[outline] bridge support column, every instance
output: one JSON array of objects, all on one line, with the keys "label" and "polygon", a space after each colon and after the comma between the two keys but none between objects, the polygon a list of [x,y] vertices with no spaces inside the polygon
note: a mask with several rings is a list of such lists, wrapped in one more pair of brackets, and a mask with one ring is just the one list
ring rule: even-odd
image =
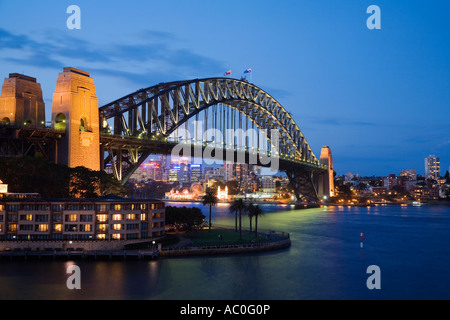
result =
[{"label": "bridge support column", "polygon": [[327,171],[320,174],[319,179],[319,195],[320,199],[325,199],[334,196],[334,178],[333,161],[330,147],[324,146],[321,151],[320,161],[321,165],[325,165],[327,167]]},{"label": "bridge support column", "polygon": [[82,166],[92,170],[100,171],[100,131],[98,103],[94,81],[87,72],[71,68],[64,68],[64,72],[60,73],[57,81],[56,88],[53,98],[52,117],[52,127],[57,130],[65,131],[65,135],[59,146],[57,156],[59,163],[64,164],[72,168]]},{"label": "bridge support column", "polygon": [[319,200],[318,188],[319,184],[318,181],[320,173],[317,173],[313,171],[295,171],[287,170],[286,173],[289,179],[291,185],[293,189],[298,202],[317,203],[320,199]]}]

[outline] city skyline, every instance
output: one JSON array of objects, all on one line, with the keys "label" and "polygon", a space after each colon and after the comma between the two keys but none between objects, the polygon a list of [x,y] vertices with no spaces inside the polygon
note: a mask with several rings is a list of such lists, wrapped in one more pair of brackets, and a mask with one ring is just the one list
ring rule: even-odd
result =
[{"label": "city skyline", "polygon": [[[108,5],[83,1],[49,1],[44,4],[24,1],[0,2],[0,62],[0,77],[7,78],[9,73],[22,73],[35,78],[42,86],[48,122],[58,73],[62,68],[72,66],[92,73],[96,83],[100,106],[137,90],[162,82],[223,75],[227,70],[232,70],[231,78],[240,78],[248,68],[252,69],[251,81],[271,94],[293,115],[317,157],[322,146],[329,145],[333,154],[334,168],[338,174],[353,172],[368,176],[381,176],[416,168],[418,174],[424,174],[424,159],[433,153],[441,159],[442,176],[450,164],[449,109],[450,95],[447,89],[450,81],[446,73],[449,68],[449,31],[446,18],[450,5],[444,1],[438,1],[431,7],[424,1],[411,1],[408,5],[394,4],[387,1],[363,2],[347,1],[343,3],[286,1],[274,8],[272,1],[212,3],[202,1],[167,3],[133,4],[111,1]],[[367,6],[377,4],[381,9],[381,30],[370,30],[366,28]],[[81,30],[68,30],[66,7],[76,3],[81,9]],[[145,19],[149,11],[160,13],[151,15],[152,19]],[[20,12],[20,20],[14,12]]]}]

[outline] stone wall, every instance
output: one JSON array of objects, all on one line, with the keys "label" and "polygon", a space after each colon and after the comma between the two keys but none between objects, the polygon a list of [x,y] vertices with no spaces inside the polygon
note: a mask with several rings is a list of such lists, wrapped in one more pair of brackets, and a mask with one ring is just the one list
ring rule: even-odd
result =
[{"label": "stone wall", "polygon": [[168,249],[164,249],[160,251],[160,256],[163,257],[196,256],[205,255],[232,254],[262,252],[278,250],[284,249],[290,247],[291,243],[290,239],[281,239],[279,240],[266,243],[252,244],[240,245],[218,246],[196,247],[180,248]]},{"label": "stone wall", "polygon": [[143,242],[142,240],[130,241],[70,241],[64,240],[66,241],[0,241],[0,252],[10,250],[21,249],[25,249],[33,251],[44,251],[47,249],[59,249],[65,251],[69,248],[75,249],[80,248],[86,251],[90,251],[115,250],[124,250],[125,245]]}]

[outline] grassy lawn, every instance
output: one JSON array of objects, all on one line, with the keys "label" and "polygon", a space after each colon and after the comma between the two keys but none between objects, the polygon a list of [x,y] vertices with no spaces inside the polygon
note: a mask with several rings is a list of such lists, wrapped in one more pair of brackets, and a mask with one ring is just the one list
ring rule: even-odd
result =
[{"label": "grassy lawn", "polygon": [[[265,242],[268,240],[263,236],[259,236],[255,241],[255,237],[254,233],[250,233],[242,230],[242,240],[239,240],[239,232],[235,232],[234,230],[221,229],[217,229],[207,230],[208,229],[198,232],[185,234],[185,237],[190,238],[196,246],[216,246],[223,245],[244,244],[248,244],[256,242]],[[219,239],[219,235],[222,235],[222,240]]]}]

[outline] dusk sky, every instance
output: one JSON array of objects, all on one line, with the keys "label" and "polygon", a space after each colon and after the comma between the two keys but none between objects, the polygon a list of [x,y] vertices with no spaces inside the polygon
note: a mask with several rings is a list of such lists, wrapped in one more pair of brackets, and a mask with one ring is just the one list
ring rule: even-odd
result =
[{"label": "dusk sky", "polygon": [[[416,168],[419,174],[424,174],[424,158],[432,154],[441,158],[442,176],[450,164],[450,1],[348,0],[337,1],[325,0],[290,0],[268,1],[260,0],[120,1],[48,0],[44,1],[0,0],[0,79],[7,78],[10,73],[20,73],[35,77],[42,87],[49,121],[57,77],[64,67],[74,67],[90,72],[95,81],[100,106],[140,89],[163,82],[212,77],[222,77],[225,71],[232,70],[231,78],[240,78],[246,68],[253,68],[252,82],[273,96],[291,113],[317,156],[324,145],[330,146],[334,160],[334,168],[338,174],[353,172],[364,176],[398,174],[401,170]],[[365,12],[371,4],[381,8],[381,30],[369,30],[365,24],[370,15]],[[70,15],[65,12],[70,5],[78,5],[81,10],[81,30],[68,30],[66,23]]]}]

